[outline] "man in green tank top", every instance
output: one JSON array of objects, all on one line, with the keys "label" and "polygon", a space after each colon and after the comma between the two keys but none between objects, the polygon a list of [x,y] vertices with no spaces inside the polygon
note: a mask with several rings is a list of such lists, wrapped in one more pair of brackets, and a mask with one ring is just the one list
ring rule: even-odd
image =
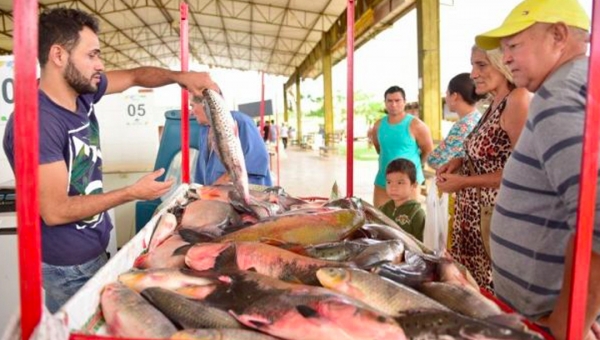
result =
[{"label": "man in green tank top", "polygon": [[423,167],[428,155],[433,149],[433,143],[430,131],[426,124],[418,118],[405,112],[405,93],[403,89],[397,86],[391,86],[384,94],[387,115],[376,122],[370,134],[370,138],[379,155],[379,169],[374,184],[373,205],[380,206],[391,199],[385,192],[386,183],[385,172],[387,166],[393,159],[404,158],[413,162],[416,168],[417,187],[414,191],[412,199],[416,198],[418,194],[418,185],[423,184],[424,180]]}]

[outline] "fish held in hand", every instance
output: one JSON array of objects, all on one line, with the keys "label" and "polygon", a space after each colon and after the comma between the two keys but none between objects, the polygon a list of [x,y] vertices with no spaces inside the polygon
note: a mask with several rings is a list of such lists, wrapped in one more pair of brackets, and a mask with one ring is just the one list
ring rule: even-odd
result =
[{"label": "fish held in hand", "polygon": [[202,93],[206,104],[205,111],[210,123],[212,135],[214,136],[213,142],[218,155],[232,181],[234,186],[246,205],[250,206],[250,198],[248,176],[243,151],[237,130],[237,126],[221,95],[215,91],[210,89],[205,89]]}]

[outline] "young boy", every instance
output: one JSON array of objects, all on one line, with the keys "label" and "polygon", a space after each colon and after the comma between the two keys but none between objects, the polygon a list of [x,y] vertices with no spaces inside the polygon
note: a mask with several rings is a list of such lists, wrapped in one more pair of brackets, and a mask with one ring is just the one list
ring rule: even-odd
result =
[{"label": "young boy", "polygon": [[379,208],[382,212],[392,219],[407,232],[411,234],[421,241],[423,241],[423,236],[425,220],[425,213],[420,203],[413,199],[411,199],[411,195],[415,190],[417,186],[416,179],[416,168],[412,161],[402,158],[398,158],[389,163],[386,169],[386,193],[392,199]]}]

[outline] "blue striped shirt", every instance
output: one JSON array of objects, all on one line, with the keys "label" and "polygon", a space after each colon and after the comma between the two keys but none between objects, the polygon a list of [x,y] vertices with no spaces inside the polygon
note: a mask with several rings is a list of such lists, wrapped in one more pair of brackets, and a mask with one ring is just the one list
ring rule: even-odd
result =
[{"label": "blue striped shirt", "polygon": [[[505,167],[501,186],[492,220],[491,248],[494,286],[497,295],[523,315],[535,319],[551,312],[562,287],[566,245],[575,228],[578,199],[587,85],[588,58],[579,58],[563,65],[546,79],[532,100],[527,122],[513,153]],[[600,218],[595,219],[593,246],[595,252],[600,253]],[[600,199],[597,200],[596,211],[600,211]]]}]

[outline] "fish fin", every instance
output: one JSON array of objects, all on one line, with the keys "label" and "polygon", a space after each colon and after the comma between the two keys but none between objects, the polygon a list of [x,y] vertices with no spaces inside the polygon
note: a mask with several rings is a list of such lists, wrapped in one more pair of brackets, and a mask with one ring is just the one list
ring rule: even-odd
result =
[{"label": "fish fin", "polygon": [[248,214],[257,219],[260,220],[260,216],[252,209],[250,205],[246,203],[239,193],[234,190],[228,192],[228,198],[229,202],[234,209],[238,212]]},{"label": "fish fin", "polygon": [[234,134],[238,139],[239,137],[239,128],[237,123],[238,122],[234,120],[233,130]]},{"label": "fish fin", "polygon": [[194,230],[185,228],[182,228],[178,230],[179,234],[185,242],[189,243],[194,244],[213,241],[214,238],[206,234],[198,232]]},{"label": "fish fin", "polygon": [[143,269],[147,269],[146,264],[148,256],[149,256],[148,253],[146,253],[139,255],[135,260],[133,266],[134,268]]},{"label": "fish fin", "polygon": [[490,316],[484,319],[486,321],[492,323],[496,325],[503,326],[522,331],[526,330],[525,324],[523,323],[524,319],[520,315],[516,314],[503,313],[501,314]]},{"label": "fish fin", "polygon": [[164,216],[165,215],[160,215],[152,231],[152,233],[149,241],[148,248],[152,247],[152,249],[151,250],[156,248],[158,245],[159,244],[154,244],[155,242],[155,234],[160,223]]},{"label": "fish fin", "polygon": [[240,315],[236,314],[233,310],[229,310],[229,313],[237,319],[241,323],[249,327],[257,329],[263,328],[266,326],[272,325],[272,321],[266,318],[259,315],[250,315],[244,314]]},{"label": "fish fin", "polygon": [[229,246],[222,251],[215,258],[213,269],[217,270],[222,269],[238,269],[237,264],[237,253],[235,243],[230,243]]},{"label": "fish fin", "polygon": [[245,270],[248,271],[257,273],[257,269],[255,267],[251,267]]},{"label": "fish fin", "polygon": [[193,245],[194,244],[187,244],[178,248],[173,251],[172,256],[175,256],[186,255],[188,251]]},{"label": "fish fin", "polygon": [[291,244],[282,240],[266,237],[261,237],[260,239],[259,237],[259,242],[270,245],[285,249],[287,249],[291,246],[296,245],[298,244]]},{"label": "fish fin", "polygon": [[297,307],[296,305],[296,310],[303,316],[306,318],[310,318],[318,316],[319,314],[316,310],[308,306],[304,305],[298,305]]},{"label": "fish fin", "polygon": [[278,239],[268,238],[259,238],[259,242],[277,247],[297,254],[305,256],[310,257],[310,256],[306,250],[305,246],[298,243],[292,243],[283,241]]}]

